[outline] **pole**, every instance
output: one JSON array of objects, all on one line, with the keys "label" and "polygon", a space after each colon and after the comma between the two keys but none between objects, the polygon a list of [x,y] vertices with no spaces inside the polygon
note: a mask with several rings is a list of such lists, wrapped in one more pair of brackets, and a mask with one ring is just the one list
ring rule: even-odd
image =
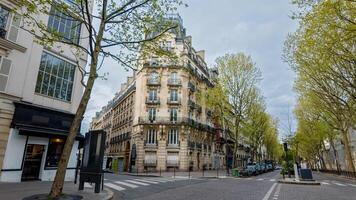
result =
[{"label": "pole", "polygon": [[217,179],[219,176],[219,167],[217,167]]},{"label": "pole", "polygon": [[175,178],[175,166],[174,168],[174,180]]},{"label": "pole", "polygon": [[223,117],[222,121],[223,127],[223,132],[225,143],[225,157],[226,171],[226,175],[229,176],[228,160],[228,154],[227,156],[228,151],[227,140],[227,136],[225,132],[225,124],[224,120],[225,121]]},{"label": "pole", "polygon": [[161,166],[160,168],[160,177],[161,175]]},{"label": "pole", "polygon": [[202,173],[203,178],[204,176],[204,168],[203,166]]},{"label": "pole", "polygon": [[75,177],[74,184],[78,183],[77,182],[77,178],[79,169],[80,161],[80,149],[78,152],[77,161],[77,165],[75,171]]},{"label": "pole", "polygon": [[188,166],[188,176],[190,180],[190,166]]}]

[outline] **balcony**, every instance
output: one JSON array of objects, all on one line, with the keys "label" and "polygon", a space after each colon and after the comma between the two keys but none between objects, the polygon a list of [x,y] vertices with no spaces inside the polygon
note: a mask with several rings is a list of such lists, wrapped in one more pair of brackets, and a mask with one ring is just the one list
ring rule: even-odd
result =
[{"label": "balcony", "polygon": [[147,86],[160,86],[161,85],[160,81],[161,83],[160,79],[156,79],[152,80],[153,79],[147,79]]},{"label": "balcony", "polygon": [[182,83],[180,79],[176,79],[175,77],[175,79],[169,78],[167,84],[169,86],[177,86],[177,87],[182,85]]},{"label": "balcony", "polygon": [[167,141],[167,148],[175,149],[179,149],[180,145],[180,141],[179,140],[177,144],[172,144],[168,143],[168,139]]},{"label": "balcony", "polygon": [[188,88],[191,92],[195,92],[196,91],[196,87],[195,86],[193,83],[189,81],[188,84]]},{"label": "balcony", "polygon": [[151,98],[146,97],[146,104],[151,105],[159,105],[160,103],[160,99],[159,98],[153,99],[149,99]]},{"label": "balcony", "polygon": [[146,160],[145,158],[144,162],[144,166],[153,166],[151,167],[156,166],[157,166],[157,160],[151,159],[153,160]]},{"label": "balcony", "polygon": [[5,29],[1,28],[0,29],[0,38],[5,39],[6,39],[6,35],[7,31]]},{"label": "balcony", "polygon": [[155,143],[150,143],[146,140],[144,140],[144,146],[147,147],[152,147],[156,148],[158,145],[158,141],[157,140],[153,142]]},{"label": "balcony", "polygon": [[180,105],[181,103],[180,99],[179,98],[175,100],[172,100],[169,96],[167,99],[167,104],[172,105]]},{"label": "balcony", "polygon": [[168,168],[169,167],[179,167],[179,160],[167,160],[166,164]]}]

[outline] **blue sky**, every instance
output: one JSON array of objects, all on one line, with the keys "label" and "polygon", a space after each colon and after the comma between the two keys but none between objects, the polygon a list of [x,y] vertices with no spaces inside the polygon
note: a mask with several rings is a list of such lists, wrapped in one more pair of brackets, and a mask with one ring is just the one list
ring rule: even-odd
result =
[{"label": "blue sky", "polygon": [[[243,52],[250,55],[262,72],[263,79],[259,85],[265,98],[268,112],[274,117],[279,117],[280,130],[281,134],[284,134],[288,121],[288,116],[291,117],[293,108],[296,100],[295,95],[292,89],[295,75],[288,65],[282,61],[281,57],[284,43],[286,37],[289,32],[294,32],[297,27],[297,22],[289,18],[292,13],[294,6],[287,0],[185,0],[189,7],[180,9],[180,14],[183,19],[187,34],[192,36],[193,40],[193,45],[197,51],[203,49],[206,51],[206,60],[209,66],[213,66],[216,58],[227,53],[232,53]],[[112,98],[114,94],[119,88],[121,83],[126,80],[126,76],[132,74],[108,59],[105,63],[101,73],[109,72],[108,80],[98,80],[95,84],[94,90],[86,112],[83,127],[87,127],[93,115]]]}]

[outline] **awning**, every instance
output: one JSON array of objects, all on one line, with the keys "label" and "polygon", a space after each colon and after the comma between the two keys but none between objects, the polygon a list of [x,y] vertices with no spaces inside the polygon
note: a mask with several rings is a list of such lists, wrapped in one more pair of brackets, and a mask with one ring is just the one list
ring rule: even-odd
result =
[{"label": "awning", "polygon": [[[11,125],[11,127],[19,130],[19,134],[24,135],[28,135],[40,137],[55,137],[66,138],[69,132],[70,127],[72,122],[74,118],[74,114],[52,109],[46,107],[38,106],[33,104],[22,102],[14,102],[15,106],[15,110]],[[82,141],[84,140],[84,136],[78,131],[76,139]]]}]

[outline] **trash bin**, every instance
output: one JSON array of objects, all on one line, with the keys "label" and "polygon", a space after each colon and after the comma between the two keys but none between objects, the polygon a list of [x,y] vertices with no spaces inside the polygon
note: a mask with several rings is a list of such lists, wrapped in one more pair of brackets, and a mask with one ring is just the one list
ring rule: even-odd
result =
[{"label": "trash bin", "polygon": [[237,177],[239,176],[239,171],[236,167],[235,169],[232,169],[232,176]]}]

